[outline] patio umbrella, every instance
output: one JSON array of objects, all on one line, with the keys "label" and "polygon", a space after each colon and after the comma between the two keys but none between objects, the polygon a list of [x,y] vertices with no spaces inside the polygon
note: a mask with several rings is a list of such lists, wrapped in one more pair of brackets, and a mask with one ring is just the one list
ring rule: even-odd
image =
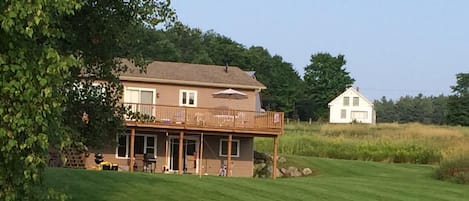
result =
[{"label": "patio umbrella", "polygon": [[[227,105],[231,105],[233,106],[236,104],[233,104],[231,100],[243,99],[247,99],[248,98],[247,94],[241,92],[230,88],[231,89],[228,89],[216,92],[212,94],[215,98],[222,98],[229,99],[229,104]],[[216,114],[217,118],[222,118],[222,120],[220,121],[224,122],[223,124],[227,121],[226,118],[228,118],[228,122],[229,124],[234,126],[235,122],[235,119],[238,114],[234,114],[233,111],[228,111],[230,112],[221,115],[217,115]],[[232,109],[235,108],[235,109],[238,107],[231,107]]]},{"label": "patio umbrella", "polygon": [[[216,98],[223,98],[233,100],[241,99],[245,99],[248,98],[247,94],[241,92],[230,88],[231,89],[228,89],[216,92],[211,95]],[[232,104],[230,100],[228,105],[232,105]]]},{"label": "patio umbrella", "polygon": [[243,99],[247,98],[247,94],[241,92],[236,90],[234,90],[230,88],[231,89],[228,89],[216,92],[212,94],[214,97],[219,98],[236,99]]}]

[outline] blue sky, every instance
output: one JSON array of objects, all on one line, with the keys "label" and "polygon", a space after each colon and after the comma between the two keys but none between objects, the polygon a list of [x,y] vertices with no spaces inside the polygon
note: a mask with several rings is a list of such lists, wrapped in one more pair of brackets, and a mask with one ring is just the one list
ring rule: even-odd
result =
[{"label": "blue sky", "polygon": [[296,1],[258,0],[254,1],[242,0],[233,1],[199,0],[195,1],[183,0],[173,0],[172,3],[180,21],[193,28],[199,28],[204,31],[213,30],[234,40],[248,47],[253,45],[266,47],[272,55],[276,54],[282,56],[285,61],[293,64],[294,68],[303,76],[303,68],[310,63],[310,56],[315,53],[326,52],[336,55],[344,54],[347,61],[346,68],[356,81],[354,86],[359,87],[361,92],[370,99],[378,99],[383,96],[394,99],[407,95],[415,96],[419,93],[426,95],[451,94],[450,86],[455,84],[455,74],[469,71],[469,1],[421,0],[408,1],[404,0],[300,0]]}]

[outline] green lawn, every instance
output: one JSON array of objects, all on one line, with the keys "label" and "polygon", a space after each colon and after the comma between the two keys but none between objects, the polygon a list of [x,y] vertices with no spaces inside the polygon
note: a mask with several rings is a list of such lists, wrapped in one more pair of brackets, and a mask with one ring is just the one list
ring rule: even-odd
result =
[{"label": "green lawn", "polygon": [[394,164],[327,159],[307,157],[288,157],[289,163],[295,164],[299,167],[311,167],[317,172],[316,176],[299,178],[278,179],[228,178],[212,176],[199,177],[190,175],[165,175],[161,174],[106,172],[51,168],[46,170],[46,184],[66,193],[74,200],[173,200],[177,201],[184,200],[194,201],[199,200],[238,200],[242,201],[303,200],[423,200],[446,200],[450,201],[469,200],[469,185],[459,185],[432,179],[433,167],[429,166],[402,164]]}]

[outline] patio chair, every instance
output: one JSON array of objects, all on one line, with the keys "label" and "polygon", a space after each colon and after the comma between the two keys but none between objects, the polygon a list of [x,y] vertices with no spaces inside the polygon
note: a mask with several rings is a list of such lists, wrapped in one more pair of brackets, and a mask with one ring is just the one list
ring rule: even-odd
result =
[{"label": "patio chair", "polygon": [[154,154],[150,153],[145,153],[143,159],[143,167],[145,172],[148,172],[150,170],[151,173],[153,173],[156,166],[156,158]]}]

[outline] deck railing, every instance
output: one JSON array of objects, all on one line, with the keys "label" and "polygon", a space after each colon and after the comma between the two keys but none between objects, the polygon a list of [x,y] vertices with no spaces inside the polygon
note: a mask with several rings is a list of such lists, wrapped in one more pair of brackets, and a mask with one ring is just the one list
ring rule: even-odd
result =
[{"label": "deck railing", "polygon": [[181,127],[180,126],[203,129],[203,128],[212,129],[226,129],[244,131],[261,131],[269,133],[278,134],[283,133],[284,121],[284,112],[273,112],[269,111],[265,112],[261,112],[212,108],[184,107],[134,103],[122,103],[127,109],[128,112],[125,117],[127,121],[131,121],[147,123],[152,125],[175,126]]}]

